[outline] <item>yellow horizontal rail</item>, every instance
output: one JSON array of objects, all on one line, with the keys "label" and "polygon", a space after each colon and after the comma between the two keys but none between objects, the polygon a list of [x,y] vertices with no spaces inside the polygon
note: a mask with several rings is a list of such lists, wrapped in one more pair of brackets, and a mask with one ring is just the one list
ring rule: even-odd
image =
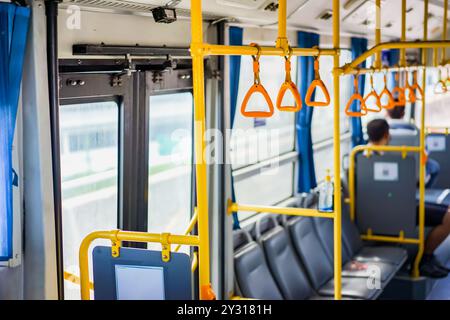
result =
[{"label": "yellow horizontal rail", "polygon": [[268,213],[286,215],[295,216],[314,217],[327,218],[334,219],[334,213],[329,213],[321,212],[315,209],[299,208],[287,208],[271,206],[245,205],[234,203],[230,203],[228,210],[229,214],[235,212],[242,211],[262,213]]},{"label": "yellow horizontal rail", "polygon": [[117,244],[123,241],[157,243],[166,244],[174,244],[195,246],[199,246],[199,238],[195,236],[178,235],[135,232],[116,230],[110,231],[98,231],[88,234],[83,240],[80,246],[79,256],[80,266],[80,274],[81,296],[82,300],[90,300],[89,283],[90,285],[89,272],[89,260],[88,256],[89,248],[92,242],[97,239],[104,239],[112,241],[113,244]]},{"label": "yellow horizontal rail", "polygon": [[372,235],[367,234],[365,235],[361,235],[361,239],[369,241],[389,242],[391,243],[412,244],[420,244],[420,240],[411,238],[395,237],[386,236]]},{"label": "yellow horizontal rail", "polygon": [[384,50],[401,49],[434,49],[445,48],[450,47],[450,41],[412,41],[410,42],[390,42],[382,43],[373,47],[367,51],[362,54],[353,61],[340,69],[342,73],[347,74],[353,73],[355,68],[356,70],[359,65],[365,61],[371,56],[375,54]]},{"label": "yellow horizontal rail", "polygon": [[[196,50],[200,50],[202,55],[258,55],[258,49],[253,46],[238,46],[216,45],[205,43],[197,45],[193,44],[191,47],[191,51]],[[320,55],[329,56],[333,56],[339,53],[339,50],[331,49],[309,48],[292,48],[292,56],[316,56]],[[287,52],[282,48],[262,46],[261,45],[259,53],[264,56],[284,56],[290,54]]]},{"label": "yellow horizontal rail", "polygon": [[389,72],[410,71],[414,71],[426,68],[426,66],[420,65],[415,65],[417,66],[398,67],[376,68],[354,68],[347,70],[343,71],[345,70],[343,68],[339,69],[340,74],[354,74],[352,75],[361,74],[359,75],[367,74],[371,74],[379,72]]},{"label": "yellow horizontal rail", "polygon": [[404,155],[410,152],[414,152],[419,153],[422,151],[421,147],[403,146],[377,146],[361,145],[356,147],[352,150],[350,155],[349,174],[349,189],[350,215],[353,222],[356,214],[355,193],[355,160],[358,153],[367,151],[368,152],[399,152]]},{"label": "yellow horizontal rail", "polygon": [[450,128],[448,127],[427,127],[426,129],[426,133],[429,134],[435,134],[433,133],[449,135],[450,133]]}]

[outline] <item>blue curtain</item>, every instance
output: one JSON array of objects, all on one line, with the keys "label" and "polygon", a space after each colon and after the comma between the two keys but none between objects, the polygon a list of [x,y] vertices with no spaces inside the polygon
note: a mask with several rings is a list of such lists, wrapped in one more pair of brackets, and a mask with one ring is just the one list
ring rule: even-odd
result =
[{"label": "blue curtain", "polygon": [[[297,144],[299,155],[299,176],[297,188],[298,192],[309,192],[317,186],[315,171],[312,145],[311,126],[314,108],[306,106],[305,101],[306,93],[310,84],[314,79],[314,61],[313,57],[299,57],[298,60],[299,69],[298,74],[298,81],[297,81],[304,106],[301,111],[297,113],[296,124],[297,140]],[[298,47],[305,48],[310,48],[319,45],[320,37],[318,34],[305,32],[298,32]]]},{"label": "blue curtain", "polygon": [[12,146],[14,135],[23,65],[30,14],[30,9],[7,3],[0,3],[0,260],[7,260],[11,258],[12,254],[12,227],[13,195],[12,191],[13,185],[16,180],[12,166]]},{"label": "blue curtain", "polygon": [[[352,117],[351,120],[352,142],[352,146],[354,147],[358,145],[365,144],[363,136],[361,117]],[[351,43],[352,59],[355,59],[366,51],[367,51],[368,40],[364,38],[351,38]],[[364,94],[365,82],[365,75],[361,75],[359,78],[359,92],[362,96]],[[353,111],[360,111],[360,101],[356,101],[352,104],[351,109]],[[366,63],[365,62],[359,67],[365,68]]]},{"label": "blue curtain", "polygon": [[[239,86],[239,82],[241,63],[241,56],[230,56],[230,83],[230,110],[231,130],[234,126],[234,120],[236,112]],[[243,29],[241,28],[233,26],[229,28],[229,45],[237,45],[239,46],[243,44]],[[233,213],[233,229],[240,229],[240,226],[238,218],[237,213]],[[232,199],[234,203],[235,199],[234,183],[233,177],[231,187],[232,189]]]},{"label": "blue curtain", "polygon": [[[394,67],[394,66],[399,64],[400,54],[400,50],[390,50],[388,53],[388,63],[390,67]],[[389,86],[388,87],[389,90],[393,90],[396,85],[395,78],[395,74],[396,73],[392,72],[390,81],[388,83]]]}]

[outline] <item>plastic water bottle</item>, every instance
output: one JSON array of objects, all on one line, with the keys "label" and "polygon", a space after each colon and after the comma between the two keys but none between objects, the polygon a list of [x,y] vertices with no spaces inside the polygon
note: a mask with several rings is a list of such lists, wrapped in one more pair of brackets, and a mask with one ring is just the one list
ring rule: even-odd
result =
[{"label": "plastic water bottle", "polygon": [[322,212],[333,212],[333,204],[334,188],[333,184],[331,180],[330,172],[331,171],[327,170],[327,174],[325,178],[325,181],[320,185],[319,190],[318,210]]}]

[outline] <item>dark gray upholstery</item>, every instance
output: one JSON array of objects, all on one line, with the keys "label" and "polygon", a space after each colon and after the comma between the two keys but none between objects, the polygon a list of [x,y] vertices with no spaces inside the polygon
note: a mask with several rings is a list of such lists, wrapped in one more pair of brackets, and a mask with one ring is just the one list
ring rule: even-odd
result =
[{"label": "dark gray upholstery", "polygon": [[342,212],[342,228],[343,242],[347,252],[349,252],[353,260],[364,262],[383,262],[393,264],[400,267],[407,259],[407,251],[401,247],[389,246],[383,246],[369,247],[364,245],[360,237],[358,229],[351,221],[348,210],[344,209]]},{"label": "dark gray upholstery", "polygon": [[[258,238],[264,249],[268,261],[269,267],[285,299],[294,300],[304,300],[314,296],[314,292],[306,276],[305,272],[292,247],[287,233],[282,227],[276,224],[276,219],[262,219],[257,222],[256,230]],[[262,225],[267,226],[267,220],[271,220],[272,228],[262,228]]]},{"label": "dark gray upholstery", "polygon": [[447,160],[450,159],[450,135],[435,134],[431,134],[427,136],[427,146],[429,150],[433,148],[429,148],[430,139],[434,139],[436,137],[441,137],[445,139],[445,150],[439,151],[430,151],[429,157],[437,161],[440,165],[440,171],[433,188],[439,188],[443,189],[450,188],[450,162]]},{"label": "dark gray upholstery", "polygon": [[[397,269],[397,267],[391,264],[378,261],[367,261],[361,262],[367,268],[363,270],[358,270],[353,267],[354,263],[353,255],[348,251],[343,240],[342,253],[342,261],[343,265],[342,272],[342,276],[347,277],[358,277],[365,278],[369,277],[372,269],[371,267],[375,267],[379,268],[381,277],[381,282],[385,282],[392,277],[393,277]],[[333,226],[333,221],[328,219],[315,219],[314,223],[316,231],[322,240],[323,245],[330,261],[334,262],[334,241],[333,237],[334,233]]]},{"label": "dark gray upholstery", "polygon": [[[333,276],[334,272],[332,264],[326,253],[316,232],[311,218],[302,217],[304,218],[291,219],[287,222],[287,226],[290,232],[295,247],[308,273],[314,288],[320,295],[329,296],[334,296],[334,291]],[[350,298],[371,299],[379,294],[379,290],[374,290],[368,289],[366,278],[342,278],[342,295]]]},{"label": "dark gray upholstery", "polygon": [[274,300],[279,300],[283,299],[282,295],[269,270],[264,255],[264,253],[259,245],[251,239],[250,235],[245,230],[238,230],[234,232],[235,248],[234,263],[236,279],[240,290],[243,296],[247,298]]}]

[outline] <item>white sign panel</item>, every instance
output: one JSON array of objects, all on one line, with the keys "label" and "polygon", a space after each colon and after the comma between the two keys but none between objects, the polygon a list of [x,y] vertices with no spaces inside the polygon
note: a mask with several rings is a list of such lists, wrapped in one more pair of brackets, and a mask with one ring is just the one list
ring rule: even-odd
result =
[{"label": "white sign panel", "polygon": [[428,137],[427,138],[427,147],[428,151],[433,152],[442,152],[446,150],[446,140],[445,136],[430,136]]},{"label": "white sign panel", "polygon": [[382,162],[377,162],[375,163],[374,164],[374,180],[377,181],[398,181],[399,177],[399,172],[398,163]]},{"label": "white sign panel", "polygon": [[159,267],[116,265],[115,267],[116,279],[116,286],[117,300],[165,300],[164,273],[163,268]]}]

